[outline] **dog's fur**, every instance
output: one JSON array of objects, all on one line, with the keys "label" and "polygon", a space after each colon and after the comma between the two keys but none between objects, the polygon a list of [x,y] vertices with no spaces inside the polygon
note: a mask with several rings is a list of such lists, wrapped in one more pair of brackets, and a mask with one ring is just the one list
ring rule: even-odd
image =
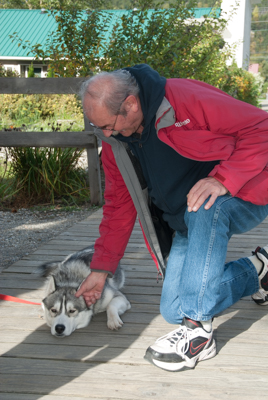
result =
[{"label": "dog's fur", "polygon": [[43,277],[48,277],[48,281],[46,289],[46,296],[41,303],[43,307],[47,324],[51,327],[51,334],[60,337],[69,336],[75,329],[86,327],[90,322],[93,315],[106,310],[107,314],[107,327],[113,330],[120,328],[123,324],[120,315],[130,308],[130,304],[126,298],[119,290],[124,284],[124,272],[119,263],[119,265],[113,277],[108,277],[101,297],[94,305],[87,307],[83,296],[75,297],[76,292],[83,282],[91,272],[90,265],[94,251],[94,247],[90,246],[76,253],[69,255],[66,259],[61,262],[54,262],[41,265],[38,269],[38,273]]}]

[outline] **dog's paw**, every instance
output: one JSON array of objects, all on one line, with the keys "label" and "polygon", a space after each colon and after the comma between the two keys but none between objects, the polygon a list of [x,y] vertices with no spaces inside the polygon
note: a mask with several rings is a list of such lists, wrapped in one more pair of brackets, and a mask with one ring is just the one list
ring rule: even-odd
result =
[{"label": "dog's paw", "polygon": [[123,326],[123,322],[119,316],[120,315],[113,315],[108,318],[107,323],[108,328],[112,330],[117,330]]}]

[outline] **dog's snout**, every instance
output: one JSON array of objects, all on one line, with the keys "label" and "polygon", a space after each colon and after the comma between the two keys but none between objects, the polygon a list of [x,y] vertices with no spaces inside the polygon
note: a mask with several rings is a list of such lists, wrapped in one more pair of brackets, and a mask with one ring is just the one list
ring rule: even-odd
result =
[{"label": "dog's snout", "polygon": [[65,326],[63,324],[59,324],[55,326],[55,330],[57,334],[61,335],[64,331],[65,330]]}]

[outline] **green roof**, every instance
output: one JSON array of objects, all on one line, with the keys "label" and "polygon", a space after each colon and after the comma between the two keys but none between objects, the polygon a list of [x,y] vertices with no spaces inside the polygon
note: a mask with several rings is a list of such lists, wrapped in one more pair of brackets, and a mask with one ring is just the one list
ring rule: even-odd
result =
[{"label": "green roof", "polygon": [[39,43],[44,44],[49,32],[55,31],[57,28],[57,24],[54,18],[50,16],[46,13],[42,13],[41,10],[2,10],[0,12],[0,56],[13,57],[30,57],[30,55],[27,56],[29,49],[23,49],[22,46],[18,47],[18,41],[12,41],[9,36],[17,32],[18,35],[23,41],[28,40],[33,44]]},{"label": "green roof", "polygon": [[[31,46],[38,43],[44,45],[51,32],[56,31],[57,25],[55,18],[48,13],[41,10],[8,9],[0,9],[0,58],[11,57],[17,58],[26,57],[33,58],[35,54],[27,54],[30,50],[27,48],[23,49],[23,46],[18,46],[18,41],[14,40],[13,43],[9,35],[13,35],[15,31],[18,36],[23,42],[29,39]],[[106,33],[106,37],[109,36],[113,26],[122,15],[128,12],[128,10],[107,10],[102,12],[112,13],[111,28]],[[200,18],[205,15],[209,15],[212,9],[210,8],[196,8],[194,11],[195,18]],[[220,16],[220,8],[217,12],[217,15]]]}]

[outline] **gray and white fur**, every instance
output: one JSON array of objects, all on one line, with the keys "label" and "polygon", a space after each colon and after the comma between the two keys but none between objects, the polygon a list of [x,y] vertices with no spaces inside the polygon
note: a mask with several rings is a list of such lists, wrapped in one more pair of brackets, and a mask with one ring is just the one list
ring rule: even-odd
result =
[{"label": "gray and white fur", "polygon": [[86,304],[83,296],[75,297],[76,292],[82,283],[91,272],[90,265],[94,251],[94,247],[90,246],[76,253],[70,255],[61,262],[53,262],[44,264],[39,267],[37,271],[42,277],[48,278],[46,289],[46,296],[42,301],[42,305],[45,315],[46,322],[51,328],[51,334],[60,337],[68,336],[76,329],[86,327],[90,322],[93,315],[105,311],[107,312],[107,325],[109,329],[116,330],[124,324],[119,316],[132,307],[126,298],[119,290],[124,284],[125,278],[123,270],[119,264],[114,276],[107,278],[101,298],[93,305],[89,307]]}]

